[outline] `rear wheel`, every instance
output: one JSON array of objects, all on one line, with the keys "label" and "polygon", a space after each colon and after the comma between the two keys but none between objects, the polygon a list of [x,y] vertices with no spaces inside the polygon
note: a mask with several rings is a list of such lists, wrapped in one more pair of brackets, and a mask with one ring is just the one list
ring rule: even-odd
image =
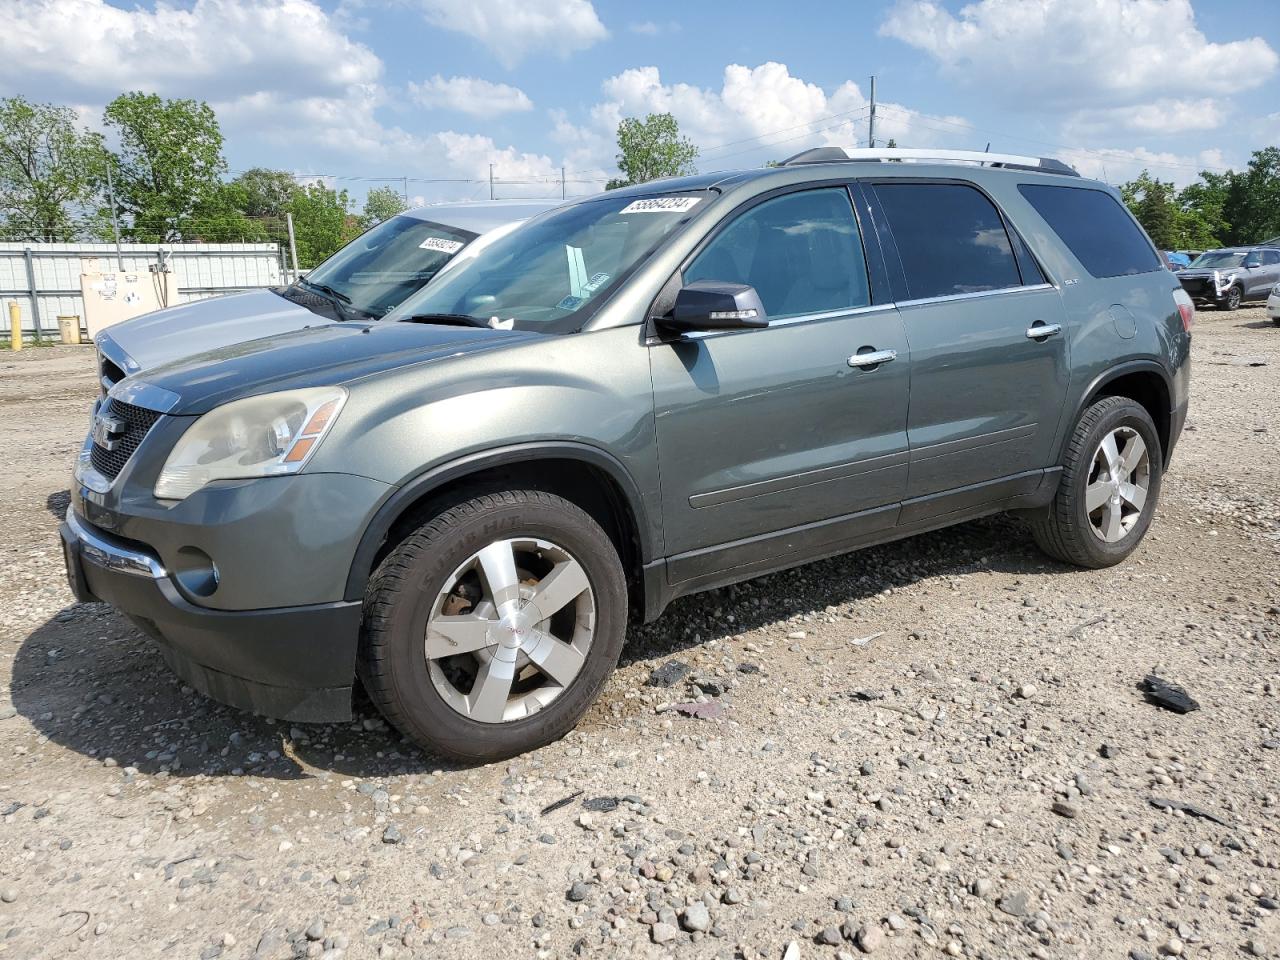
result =
[{"label": "rear wheel", "polygon": [[389,721],[422,746],[438,754],[465,761],[493,761],[549,743],[570,731],[596,698],[617,662],[625,635],[627,596],[622,566],[611,540],[589,515],[570,502],[542,491],[506,491],[454,504],[420,527],[384,558],[366,591],[364,624],[358,670],[372,698]]},{"label": "rear wheel", "polygon": [[1157,504],[1162,478],[1160,445],[1155,426],[1145,408],[1127,397],[1113,397],[1100,400],[1083,413],[1069,444],[1058,491],[1049,507],[1032,521],[1032,532],[1039,547],[1054,558],[1086,568],[1099,568],[1117,564],[1129,556],[1145,536]]}]

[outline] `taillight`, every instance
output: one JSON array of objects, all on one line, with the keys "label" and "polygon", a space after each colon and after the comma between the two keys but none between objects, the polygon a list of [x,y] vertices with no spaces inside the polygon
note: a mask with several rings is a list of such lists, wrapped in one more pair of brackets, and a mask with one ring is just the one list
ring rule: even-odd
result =
[{"label": "taillight", "polygon": [[1177,305],[1184,329],[1184,332],[1190,333],[1194,322],[1194,307],[1192,304],[1179,302]]}]

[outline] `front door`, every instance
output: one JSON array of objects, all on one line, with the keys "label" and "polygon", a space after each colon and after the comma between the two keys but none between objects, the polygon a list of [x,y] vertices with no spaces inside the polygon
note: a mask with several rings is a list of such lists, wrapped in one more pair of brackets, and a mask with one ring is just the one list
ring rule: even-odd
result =
[{"label": "front door", "polygon": [[[1058,290],[1049,285],[1016,233],[1011,233],[990,198],[969,183],[898,180],[876,184],[874,191],[890,229],[907,296],[897,302],[912,350],[912,388],[908,433],[911,451],[910,477],[903,523],[1019,493],[1039,482],[1037,472],[1054,461],[1052,448],[1069,378],[1065,311]],[[932,496],[957,490],[957,497]]]},{"label": "front door", "polygon": [[[683,582],[732,568],[745,572],[893,525],[907,479],[907,421],[910,357],[900,318],[892,305],[872,305],[861,239],[847,189],[835,186],[776,195],[735,214],[685,268],[682,281],[716,280],[751,284],[758,291],[771,324],[767,328],[690,335],[650,344],[666,545],[672,582]],[[878,364],[859,358],[875,353]]]}]

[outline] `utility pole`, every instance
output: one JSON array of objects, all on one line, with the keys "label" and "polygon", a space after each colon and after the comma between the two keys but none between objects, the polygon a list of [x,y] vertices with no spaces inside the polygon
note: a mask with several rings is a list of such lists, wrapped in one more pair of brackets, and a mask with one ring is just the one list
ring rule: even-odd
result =
[{"label": "utility pole", "polygon": [[565,169],[562,165],[561,172],[561,198],[562,200],[566,198],[566,188]]},{"label": "utility pole", "polygon": [[291,212],[286,212],[288,235],[290,249],[293,267],[293,282],[297,281],[299,274],[298,260],[296,248],[296,242],[293,218]]},{"label": "utility pole", "polygon": [[109,199],[113,226],[113,232],[119,272],[124,272],[124,268],[122,256],[119,223],[111,173],[112,163],[109,159],[106,168]]},{"label": "utility pole", "polygon": [[868,139],[870,149],[875,147],[876,93],[876,78],[873,74],[870,78],[870,95],[868,125]]},{"label": "utility pole", "polygon": [[495,199],[494,190],[494,163],[489,163],[489,199],[491,200]]},{"label": "utility pole", "polygon": [[408,180],[407,176],[402,178],[403,186],[403,195],[406,208],[410,205],[408,186]]}]

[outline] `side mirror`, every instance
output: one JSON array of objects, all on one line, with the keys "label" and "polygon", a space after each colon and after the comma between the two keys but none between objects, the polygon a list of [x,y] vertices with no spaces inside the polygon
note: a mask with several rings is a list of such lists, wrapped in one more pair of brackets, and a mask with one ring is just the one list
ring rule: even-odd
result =
[{"label": "side mirror", "polygon": [[663,327],[672,331],[687,332],[767,327],[768,321],[762,302],[754,288],[745,284],[715,281],[697,281],[681,288],[677,294],[671,315],[656,321]]}]

